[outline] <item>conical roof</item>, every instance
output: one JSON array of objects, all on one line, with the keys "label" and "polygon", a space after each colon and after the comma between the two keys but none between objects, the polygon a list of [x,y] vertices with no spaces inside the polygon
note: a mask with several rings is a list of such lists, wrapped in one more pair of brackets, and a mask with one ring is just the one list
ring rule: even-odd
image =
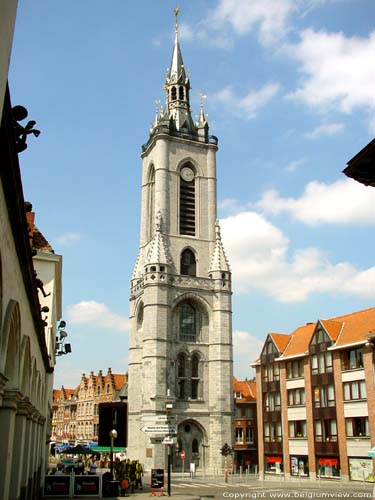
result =
[{"label": "conical roof", "polygon": [[222,243],[220,230],[219,221],[217,220],[215,224],[216,242],[214,251],[212,255],[209,268],[209,272],[218,271],[223,271],[230,272],[230,267]]}]

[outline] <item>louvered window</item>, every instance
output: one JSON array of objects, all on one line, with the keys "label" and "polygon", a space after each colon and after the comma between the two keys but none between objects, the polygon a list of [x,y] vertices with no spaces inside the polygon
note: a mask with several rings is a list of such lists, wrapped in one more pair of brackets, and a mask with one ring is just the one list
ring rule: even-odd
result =
[{"label": "louvered window", "polygon": [[195,236],[195,179],[189,182],[186,181],[181,178],[180,181],[180,234],[187,235]]}]

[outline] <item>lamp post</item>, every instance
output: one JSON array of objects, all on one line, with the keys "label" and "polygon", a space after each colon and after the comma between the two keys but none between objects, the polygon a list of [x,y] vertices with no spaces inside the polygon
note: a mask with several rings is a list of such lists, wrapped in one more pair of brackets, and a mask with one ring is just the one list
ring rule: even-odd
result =
[{"label": "lamp post", "polygon": [[117,431],[114,429],[113,429],[109,432],[110,440],[110,449],[111,447],[110,456],[110,470],[111,478],[113,481],[113,459],[114,439],[118,438],[117,437]]}]

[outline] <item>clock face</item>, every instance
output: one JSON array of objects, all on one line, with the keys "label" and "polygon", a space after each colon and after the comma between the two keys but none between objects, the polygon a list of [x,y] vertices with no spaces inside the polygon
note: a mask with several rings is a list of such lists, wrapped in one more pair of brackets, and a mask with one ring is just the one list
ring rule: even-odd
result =
[{"label": "clock face", "polygon": [[194,177],[194,172],[191,168],[187,167],[183,167],[181,171],[181,175],[182,179],[188,182],[192,181]]}]

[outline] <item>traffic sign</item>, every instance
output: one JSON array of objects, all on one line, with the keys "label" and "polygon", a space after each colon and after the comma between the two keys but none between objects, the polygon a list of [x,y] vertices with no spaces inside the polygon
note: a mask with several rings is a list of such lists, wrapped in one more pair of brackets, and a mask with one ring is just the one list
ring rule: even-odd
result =
[{"label": "traffic sign", "polygon": [[177,443],[177,437],[174,437],[168,436],[166,437],[165,437],[162,443],[162,444],[167,445],[176,445]]},{"label": "traffic sign", "polygon": [[165,435],[174,434],[178,433],[176,427],[173,427],[167,424],[156,424],[152,425],[151,423],[141,427],[141,431],[146,432],[144,433],[159,434],[163,434]]},{"label": "traffic sign", "polygon": [[184,460],[185,458],[185,452],[183,449],[180,454],[181,459]]}]

